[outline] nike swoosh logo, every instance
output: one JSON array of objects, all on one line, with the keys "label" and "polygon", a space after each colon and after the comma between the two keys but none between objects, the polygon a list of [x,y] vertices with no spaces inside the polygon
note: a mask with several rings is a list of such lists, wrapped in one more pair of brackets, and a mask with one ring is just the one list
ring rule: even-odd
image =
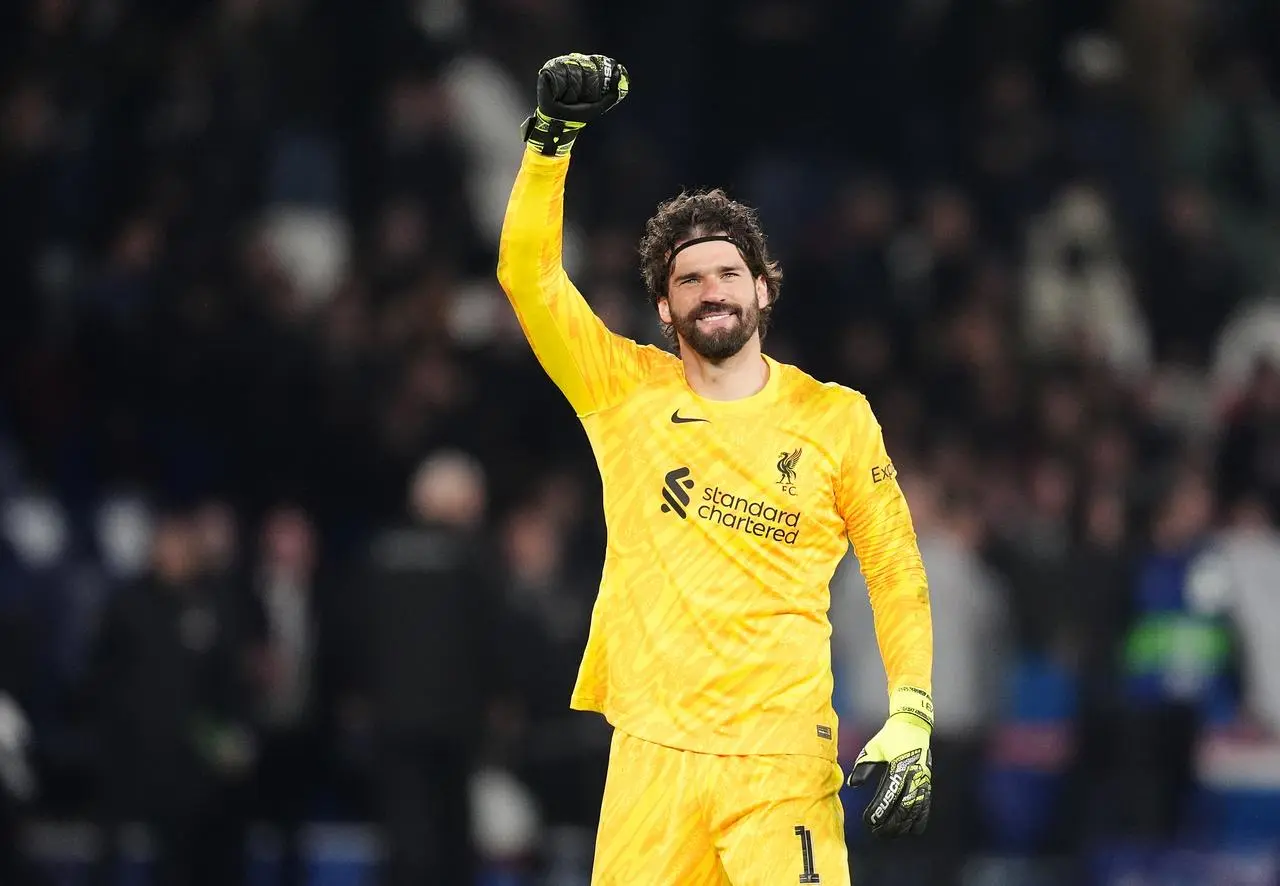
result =
[{"label": "nike swoosh logo", "polygon": [[688,417],[681,417],[678,413],[678,409],[672,412],[671,422],[676,424],[702,422],[709,422],[709,420],[704,418]]}]

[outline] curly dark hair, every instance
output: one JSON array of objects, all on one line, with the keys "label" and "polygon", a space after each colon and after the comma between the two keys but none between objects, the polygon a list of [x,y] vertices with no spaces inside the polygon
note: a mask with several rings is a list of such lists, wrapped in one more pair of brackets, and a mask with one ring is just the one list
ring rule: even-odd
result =
[{"label": "curly dark hair", "polygon": [[[728,236],[737,247],[754,278],[764,277],[768,294],[768,303],[760,312],[759,330],[762,341],[770,324],[772,312],[780,296],[783,275],[779,263],[769,255],[766,239],[754,209],[729,198],[722,188],[693,192],[684,192],[660,204],[653,217],[648,220],[639,248],[642,274],[651,302],[656,306],[659,300],[668,296],[671,253],[678,243],[696,237],[718,235]],[[676,334],[669,324],[663,324],[664,335],[672,342]]]}]

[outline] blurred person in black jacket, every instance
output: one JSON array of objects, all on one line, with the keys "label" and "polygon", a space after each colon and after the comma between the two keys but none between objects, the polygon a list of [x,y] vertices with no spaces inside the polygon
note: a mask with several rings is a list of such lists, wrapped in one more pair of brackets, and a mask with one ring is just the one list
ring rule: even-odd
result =
[{"label": "blurred person in black jacket", "polygon": [[120,590],[107,606],[91,670],[89,686],[95,736],[98,740],[98,810],[107,846],[95,873],[95,883],[112,883],[120,826],[127,822],[146,822],[157,845],[153,881],[158,886],[230,886],[243,882],[243,824],[227,806],[228,790],[243,779],[253,756],[253,740],[246,728],[248,695],[238,655],[243,646],[234,619],[203,578],[196,531],[189,513],[172,511],[161,517],[155,533],[152,571],[137,583]]},{"label": "blurred person in black jacket", "polygon": [[241,579],[240,547],[239,540],[240,527],[236,512],[227,502],[212,498],[195,509],[192,515],[192,523],[198,551],[204,565],[204,570],[211,580],[220,583],[230,585]]},{"label": "blurred person in black jacket", "polygon": [[260,556],[253,579],[255,616],[257,716],[261,741],[256,794],[258,813],[279,829],[282,843],[280,886],[298,886],[305,881],[299,836],[318,790],[327,775],[325,730],[329,723],[329,640],[333,634],[328,595],[324,594],[319,576],[316,532],[308,515],[297,508],[283,507],[271,511],[263,521]]},{"label": "blurred person in black jacket", "polygon": [[197,554],[201,563],[202,580],[211,594],[215,595],[226,607],[226,611],[238,619],[242,639],[257,617],[256,604],[241,549],[241,517],[227,501],[214,498],[205,501],[193,510],[191,518]]},{"label": "blurred person in black jacket", "polygon": [[584,717],[570,709],[568,703],[578,671],[581,652],[586,643],[597,586],[586,569],[569,557],[570,545],[566,528],[557,518],[554,501],[519,508],[505,520],[502,537],[505,569],[504,660],[518,698],[512,738],[516,771],[536,796],[546,830],[542,862],[548,865],[585,863],[584,877],[590,877],[591,846],[596,832],[613,730],[602,717]]},{"label": "blurred person in black jacket", "polygon": [[1077,477],[1072,462],[1057,455],[1042,454],[1033,459],[1026,472],[1027,507],[1007,536],[997,540],[990,548],[993,562],[1007,579],[1014,627],[1021,653],[1037,656],[1047,656],[1059,660],[1066,651],[1070,614],[1066,604],[1076,595],[1070,568],[1074,551],[1072,518],[1076,507]]},{"label": "blurred person in black jacket", "polygon": [[1280,513],[1280,358],[1264,357],[1257,360],[1243,395],[1230,416],[1218,455],[1218,480],[1225,500],[1232,503],[1258,492],[1272,513]]},{"label": "blurred person in black jacket", "polygon": [[1105,484],[1088,490],[1079,503],[1077,518],[1077,541],[1069,574],[1075,590],[1070,600],[1069,640],[1072,666],[1079,682],[1079,706],[1076,724],[1077,751],[1073,764],[1076,777],[1067,780],[1068,799],[1063,808],[1067,818],[1059,832],[1068,839],[1086,841],[1107,830],[1115,804],[1111,794],[1112,784],[1098,779],[1097,773],[1118,771],[1114,733],[1116,724],[1125,713],[1121,685],[1124,638],[1131,624],[1139,547],[1130,532],[1132,506],[1124,492]]},{"label": "blurred person in black jacket", "polygon": [[355,696],[344,705],[349,720],[365,721],[377,750],[373,764],[375,800],[390,848],[382,882],[387,886],[469,883],[475,868],[470,830],[469,783],[486,714],[496,688],[498,598],[487,560],[492,558],[480,532],[487,505],[486,479],[479,465],[462,453],[444,452],[429,457],[416,471],[410,484],[408,520],[375,535],[359,582],[350,593]]}]

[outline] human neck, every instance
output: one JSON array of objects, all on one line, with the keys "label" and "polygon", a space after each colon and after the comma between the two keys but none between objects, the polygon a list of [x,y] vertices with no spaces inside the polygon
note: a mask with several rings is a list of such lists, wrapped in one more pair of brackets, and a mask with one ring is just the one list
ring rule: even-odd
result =
[{"label": "human neck", "polygon": [[763,389],[769,377],[769,366],[763,359],[759,339],[754,337],[736,354],[722,361],[711,361],[699,355],[687,346],[681,346],[681,356],[687,385],[698,395],[709,400],[729,401],[750,397]]}]

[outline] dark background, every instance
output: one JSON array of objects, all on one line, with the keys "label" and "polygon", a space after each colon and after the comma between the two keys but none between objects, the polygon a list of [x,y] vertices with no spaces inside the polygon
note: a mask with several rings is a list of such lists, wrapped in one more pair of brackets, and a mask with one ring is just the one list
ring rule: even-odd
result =
[{"label": "dark background", "polygon": [[[846,796],[856,883],[1106,884],[1143,871],[1151,883],[1278,883],[1280,805],[1280,302],[1275,301],[1280,240],[1280,5],[1262,0],[759,0],[625,3],[560,0],[10,0],[0,11],[0,789],[0,883],[84,883],[95,863],[171,883],[270,883],[293,844],[312,883],[371,883],[380,857],[389,883],[463,883],[471,846],[486,884],[584,884],[609,732],[595,718],[566,712],[604,549],[595,467],[579,424],[529,354],[493,276],[497,236],[540,63],[567,50],[607,52],[629,65],[633,94],[579,141],[569,183],[566,265],[613,329],[648,342],[661,338],[640,284],[635,242],[655,204],[683,187],[719,185],[756,206],[787,275],[769,353],[866,392],[878,414],[917,522],[935,601],[938,804],[928,838],[901,851],[868,845],[857,822],[864,796]],[[855,562],[833,582],[838,711],[850,756],[883,718],[883,681]]]}]

